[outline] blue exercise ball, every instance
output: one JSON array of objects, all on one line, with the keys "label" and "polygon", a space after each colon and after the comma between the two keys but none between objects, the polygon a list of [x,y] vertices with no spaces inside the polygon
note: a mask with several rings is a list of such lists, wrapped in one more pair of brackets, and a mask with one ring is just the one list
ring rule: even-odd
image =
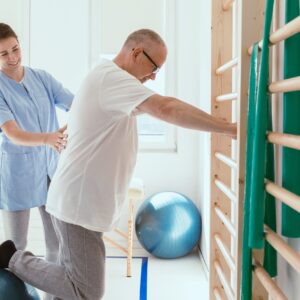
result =
[{"label": "blue exercise ball", "polygon": [[31,286],[25,283],[20,279],[12,273],[6,270],[2,269],[0,271],[0,300],[40,300],[40,298],[36,290]]},{"label": "blue exercise ball", "polygon": [[193,249],[200,239],[201,233],[201,217],[197,208],[193,202],[185,196],[181,194],[173,192],[162,192],[154,195],[145,200],[140,207],[137,213],[135,223],[135,228],[138,239],[141,244],[148,252],[157,257],[162,258],[177,258],[186,255]]}]

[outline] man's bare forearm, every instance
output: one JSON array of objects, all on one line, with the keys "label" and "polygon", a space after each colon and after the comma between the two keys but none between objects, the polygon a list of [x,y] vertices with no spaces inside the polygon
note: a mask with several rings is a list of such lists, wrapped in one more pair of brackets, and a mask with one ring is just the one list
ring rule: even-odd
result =
[{"label": "man's bare forearm", "polygon": [[215,117],[201,110],[196,107],[181,101],[175,98],[168,97],[168,100],[161,110],[161,114],[159,118],[176,125],[187,128],[192,129],[210,132],[214,132],[226,134],[234,136],[236,133],[236,125]]}]

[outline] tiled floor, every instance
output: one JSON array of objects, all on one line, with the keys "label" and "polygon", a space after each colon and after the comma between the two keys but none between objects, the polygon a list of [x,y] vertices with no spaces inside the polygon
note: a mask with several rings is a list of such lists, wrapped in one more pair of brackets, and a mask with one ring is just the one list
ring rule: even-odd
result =
[{"label": "tiled floor", "polygon": [[[106,252],[108,256],[106,266],[106,291],[103,300],[185,300],[204,300],[208,299],[208,283],[198,253],[194,253],[184,258],[169,260],[158,259],[151,256],[147,257],[147,253],[139,247],[133,249],[136,257],[133,261],[133,278],[128,278],[125,276],[126,272],[126,259],[119,256],[120,252],[116,249],[106,245]],[[34,210],[29,233],[28,249],[37,255],[44,255],[45,251],[44,246],[43,230],[39,219],[38,212]],[[1,213],[0,216],[0,240],[3,240],[1,229]],[[145,272],[145,260],[147,268]],[[144,269],[142,268],[144,260]],[[144,257],[148,258],[143,260]]]},{"label": "tiled floor", "polygon": [[136,257],[133,261],[133,275],[130,279],[125,276],[126,266],[126,259],[122,257],[108,257],[106,267],[106,291],[103,300],[118,300],[120,299],[129,300],[194,300],[199,299],[204,300],[208,299],[208,282],[201,264],[198,254],[194,253],[186,257],[174,260],[163,260],[152,257]]},{"label": "tiled floor", "polygon": [[[128,300],[192,300],[197,299],[205,300],[208,299],[208,283],[197,252],[180,259],[164,260],[153,257],[147,257],[148,253],[138,247],[133,250],[136,257],[133,261],[133,277],[129,278],[125,277],[126,271],[126,259],[119,256],[120,252],[106,244],[107,250],[106,252],[108,256],[106,266],[106,291],[103,300],[117,300],[121,299]],[[38,214],[37,212],[33,212],[29,234],[28,249],[37,255],[43,256],[45,252],[43,233]],[[146,267],[142,268],[143,262],[147,262]],[[2,233],[0,229],[1,242],[3,240]],[[148,259],[141,259],[146,256]],[[2,220],[0,215],[0,225]]]},{"label": "tiled floor", "polygon": [[168,299],[177,300],[194,300],[199,299],[204,300],[208,300],[208,282],[198,256],[197,253],[186,257],[174,260],[162,260],[153,258],[149,258],[148,285],[148,300],[164,300]]}]

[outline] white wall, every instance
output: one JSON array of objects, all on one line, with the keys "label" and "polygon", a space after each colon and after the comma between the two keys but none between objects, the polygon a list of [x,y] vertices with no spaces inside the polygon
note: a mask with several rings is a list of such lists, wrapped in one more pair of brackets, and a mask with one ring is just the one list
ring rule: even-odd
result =
[{"label": "white wall", "polygon": [[[197,193],[197,173],[195,165],[198,157],[197,142],[198,133],[194,131],[178,128],[177,134],[178,136],[178,151],[175,153],[139,153],[138,160],[135,174],[144,178],[146,185],[146,194],[150,195],[156,192],[170,190],[181,192],[185,194],[195,201]],[[197,35],[193,35],[194,26],[197,22],[198,17],[197,11],[193,10],[197,1],[189,0],[183,4],[182,1],[176,1],[177,9],[177,17],[176,54],[177,62],[176,81],[177,83],[175,95],[169,96],[175,96],[189,103],[196,105],[199,97],[198,92],[198,72],[199,64],[197,60],[198,54],[196,43]]]},{"label": "white wall", "polygon": [[[89,42],[89,35],[88,28],[89,22],[88,13],[89,1],[83,0],[54,0],[48,1],[31,0],[31,41],[30,64],[35,67],[45,69],[54,75],[73,91],[77,90],[83,75],[88,70]],[[197,163],[198,157],[198,140],[199,133],[183,129],[178,129],[178,153],[139,153],[136,171],[136,175],[144,179],[146,190],[146,197],[156,192],[169,190],[181,192],[191,198],[200,208],[200,200],[197,189],[198,181]],[[176,96],[195,105],[199,99],[199,75],[200,65],[199,61],[200,45],[199,6],[198,1],[194,0],[181,1],[177,0],[177,21],[176,25],[178,32],[176,44],[177,62],[176,82],[178,83]],[[7,20],[11,25],[13,20],[19,20],[20,11],[22,11],[22,0],[2,1],[4,9],[7,11]],[[120,224],[125,226],[126,212]],[[38,34],[37,28],[44,30],[44,35]],[[44,14],[38,13],[37,9],[42,7]],[[63,21],[64,26],[59,26],[60,21]],[[21,30],[18,24],[15,31]],[[35,38],[38,37],[38,43],[34,43]],[[74,76],[68,76],[70,70]]]},{"label": "white wall", "polygon": [[101,13],[100,14],[101,38],[100,36],[101,53],[117,53],[127,37],[130,33],[140,28],[145,28],[145,25],[159,33],[164,32],[163,16],[164,14],[164,1],[158,0],[145,1],[137,0],[128,0],[124,1],[116,0],[102,0],[100,6]]},{"label": "white wall", "polygon": [[[0,0],[0,22],[6,23],[10,25],[17,34],[20,42],[23,46],[24,44],[26,49],[28,43],[27,24],[27,20],[24,16],[24,11],[28,11],[29,7],[28,0]],[[28,62],[28,58],[29,52],[25,49],[24,48],[23,54],[23,61]]]},{"label": "white wall", "polygon": [[52,74],[67,87],[74,92],[78,90],[83,78],[89,70],[89,31],[88,20],[89,8],[88,1],[84,0],[42,0],[31,0],[30,25],[30,63],[31,67],[44,69]]},{"label": "white wall", "polygon": [[12,1],[6,0],[0,0],[0,8],[1,6],[0,15],[0,22],[8,23],[15,28],[15,30],[19,32],[21,28],[20,17],[22,13],[21,8],[20,10],[22,1],[20,0],[10,0]]},{"label": "white wall", "polygon": [[[30,44],[29,59],[31,67],[47,70],[51,74],[58,80],[62,82],[64,86],[71,90],[74,94],[77,92],[84,77],[88,73],[89,67],[89,24],[88,20],[89,14],[89,1],[83,0],[42,0],[30,0]],[[64,123],[67,118],[67,113],[57,108],[57,112],[60,123]]]},{"label": "white wall", "polygon": [[[88,14],[89,2],[84,0],[54,0],[48,1],[30,0],[0,0],[0,21],[8,23],[18,35],[22,49],[23,59],[23,64],[36,68],[45,69],[59,80],[72,91],[76,92],[85,74],[87,73],[89,65],[88,48],[89,44],[88,23]],[[44,252],[43,233],[40,217],[37,209],[33,209],[31,217],[28,246],[29,249],[33,249],[35,253],[40,254]],[[63,118],[66,114],[59,110],[59,115]],[[72,14],[68,12],[72,6]],[[70,76],[70,69],[72,76]]]},{"label": "white wall", "polygon": [[[198,138],[206,135],[198,132],[181,128],[178,128],[178,153],[139,153],[135,175],[144,179],[145,187],[146,197],[160,191],[176,191],[185,194],[196,203],[197,207],[201,210],[202,202],[202,194],[199,198],[198,189],[199,180],[202,183],[202,172],[198,172],[198,163],[199,155]],[[200,67],[200,56],[201,50],[200,38],[201,26],[199,23],[199,14],[200,8],[199,1],[191,0],[182,1],[178,0],[176,2],[177,9],[176,28],[178,33],[176,37],[177,72],[176,73],[177,91],[175,96],[194,105],[198,105],[199,97]],[[198,178],[201,174],[201,179]]]},{"label": "white wall", "polygon": [[[198,103],[199,107],[209,113],[210,113],[211,86],[211,11],[211,5],[210,1],[199,1],[199,30],[198,34],[201,39],[199,53],[200,64],[199,71],[200,71],[199,78],[199,94],[200,92]],[[198,194],[200,206],[200,210],[202,213],[202,221],[204,225],[202,230],[201,249],[205,262],[208,264],[209,258],[209,240],[210,230],[209,226],[210,222],[210,133],[200,134],[198,139],[199,149],[198,153],[199,157],[197,168],[198,176]]]}]

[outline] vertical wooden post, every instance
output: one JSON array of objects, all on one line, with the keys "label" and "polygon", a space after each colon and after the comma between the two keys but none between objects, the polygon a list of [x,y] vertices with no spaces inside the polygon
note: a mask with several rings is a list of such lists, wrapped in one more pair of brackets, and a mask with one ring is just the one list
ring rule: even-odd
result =
[{"label": "vertical wooden post", "polygon": [[[233,14],[231,9],[224,11],[222,7],[223,0],[213,0],[212,5],[212,23],[211,66],[212,70],[211,81],[211,113],[215,116],[231,121],[232,102],[216,102],[216,96],[233,93],[237,94],[236,106],[238,129],[237,143],[232,143],[230,139],[216,134],[212,134],[211,145],[211,220],[210,227],[211,231],[210,246],[210,299],[215,299],[216,292],[225,299],[232,295],[235,300],[240,300],[240,288],[242,248],[244,180],[245,172],[245,150],[247,123],[248,83],[250,58],[247,52],[250,45],[260,40],[263,32],[265,1],[256,0],[250,1],[235,1],[233,5],[237,13],[237,28],[233,28]],[[235,178],[231,177],[231,170],[215,157],[215,152],[219,152],[230,157],[233,147],[236,147],[235,151],[237,159],[237,170]],[[224,245],[234,253],[234,260],[235,268],[229,269],[214,238],[217,233]],[[231,220],[235,228],[237,238],[233,239],[214,211],[216,206]],[[234,186],[237,202],[232,202],[215,186],[216,177],[229,187]],[[222,74],[216,76],[215,69],[236,58],[232,55],[237,55],[238,63],[234,74],[229,70]],[[233,296],[228,290],[228,285],[224,291],[224,285],[220,280],[214,266],[215,262],[219,262],[227,283],[233,292]],[[259,286],[254,291],[254,299],[267,299],[264,289]],[[254,280],[255,287],[258,283]]]},{"label": "vertical wooden post", "polygon": [[128,228],[128,232],[127,251],[127,277],[131,277],[132,275],[132,255],[133,237],[133,222],[134,204],[134,200],[132,196],[130,194],[130,198],[129,201],[130,201],[129,205]]},{"label": "vertical wooden post", "polygon": [[[230,176],[231,170],[221,162],[215,158],[215,152],[219,152],[231,157],[231,139],[217,134],[212,134],[211,139],[211,194],[210,243],[210,299],[215,299],[214,290],[218,290],[222,298],[225,298],[225,292],[222,284],[215,269],[215,262],[219,262],[229,285],[230,283],[230,271],[224,260],[222,255],[219,250],[214,238],[215,234],[218,234],[227,248],[230,249],[230,235],[218,217],[215,211],[215,207],[220,208],[231,220],[231,203],[226,197],[216,186],[214,182],[217,178],[230,187],[231,183]],[[216,100],[217,96],[226,94],[231,92],[232,82],[231,71],[229,70],[220,75],[216,75],[216,69],[232,59],[232,10],[223,11],[223,0],[212,1],[211,54],[211,111],[212,115],[231,121],[231,102],[218,103]]]},{"label": "vertical wooden post", "polygon": [[[237,222],[238,237],[236,243],[236,264],[238,272],[236,275],[235,287],[233,288],[237,291],[236,299],[240,299],[241,270],[242,266],[241,262],[242,254],[243,215],[244,211],[243,201],[244,193],[245,165],[245,157],[246,135],[247,126],[246,122],[247,118],[248,89],[249,81],[249,73],[250,57],[247,52],[250,45],[261,39],[263,31],[264,21],[265,1],[257,0],[251,1],[238,1],[239,19],[239,30],[238,34],[239,38],[239,51],[238,55],[239,59],[238,97],[237,105],[238,117],[238,139],[237,148],[238,156],[237,161],[238,169],[237,196],[239,200],[239,204],[236,208]],[[267,299],[267,294],[254,277],[254,281],[255,289],[253,289],[253,299]]]}]

